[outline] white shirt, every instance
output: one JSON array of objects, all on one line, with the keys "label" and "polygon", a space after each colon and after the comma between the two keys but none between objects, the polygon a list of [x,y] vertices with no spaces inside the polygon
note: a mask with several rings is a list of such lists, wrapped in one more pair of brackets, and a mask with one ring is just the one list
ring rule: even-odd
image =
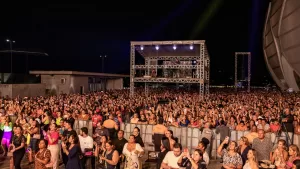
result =
[{"label": "white shirt", "polygon": [[207,152],[205,151],[203,155],[203,159],[205,162],[207,166],[209,164],[209,160],[210,160]]},{"label": "white shirt", "polygon": [[80,143],[80,145],[82,152],[86,152],[83,150],[86,148],[93,148],[93,141],[92,136],[91,138],[90,136],[84,137],[80,135],[78,135]]},{"label": "white shirt", "polygon": [[180,157],[180,156],[177,157],[175,156],[173,151],[169,151],[166,155],[163,160],[163,163],[165,163],[169,166],[173,168],[180,168],[177,163]]}]

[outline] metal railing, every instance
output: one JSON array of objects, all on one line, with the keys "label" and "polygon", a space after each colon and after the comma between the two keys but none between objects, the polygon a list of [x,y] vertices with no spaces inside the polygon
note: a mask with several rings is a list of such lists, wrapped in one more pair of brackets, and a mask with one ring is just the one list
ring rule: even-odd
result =
[{"label": "metal railing", "polygon": [[[177,127],[171,126],[167,128],[173,131],[174,138],[175,137],[177,137],[179,142],[183,147],[187,147],[190,151],[194,150],[197,147],[202,134],[199,128],[181,127]],[[134,128],[137,127],[140,129],[140,135],[143,140],[145,144],[145,149],[149,151],[154,151],[154,147],[152,141],[152,130],[154,125],[146,124],[138,124],[122,123],[120,128],[125,131],[124,132],[124,136],[127,140],[132,133]],[[217,158],[217,149],[220,144],[220,134],[215,134],[215,129],[213,129],[214,135],[214,136],[211,141],[211,157],[215,159]],[[230,140],[237,141],[238,141],[240,137],[247,135],[250,131],[238,131],[232,130]],[[297,145],[300,145],[300,135],[295,134],[293,139],[293,143]],[[267,132],[266,137],[270,137],[273,143],[274,143],[275,139],[275,133],[268,133]],[[282,137],[283,140],[286,137]]]}]

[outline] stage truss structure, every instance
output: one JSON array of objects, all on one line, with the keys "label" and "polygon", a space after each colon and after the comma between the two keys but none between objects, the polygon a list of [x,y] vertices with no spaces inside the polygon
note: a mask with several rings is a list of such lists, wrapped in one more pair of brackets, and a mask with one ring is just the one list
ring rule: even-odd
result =
[{"label": "stage truss structure", "polygon": [[[149,92],[149,83],[168,83],[199,84],[199,95],[200,99],[204,99],[205,96],[209,96],[210,65],[210,59],[206,45],[204,40],[193,40],[189,41],[131,41],[130,60],[130,97],[134,97],[134,89],[135,83],[145,83],[145,95],[148,96]],[[136,51],[137,52],[144,57],[145,63],[144,65],[136,65],[135,60]],[[143,74],[139,76],[137,75],[136,71],[143,71]],[[163,75],[159,75],[158,71],[162,72]]]},{"label": "stage truss structure", "polygon": [[247,57],[248,61],[247,62],[247,92],[250,92],[251,88],[251,52],[235,52],[235,89],[237,92],[239,80],[238,79],[238,57]]}]

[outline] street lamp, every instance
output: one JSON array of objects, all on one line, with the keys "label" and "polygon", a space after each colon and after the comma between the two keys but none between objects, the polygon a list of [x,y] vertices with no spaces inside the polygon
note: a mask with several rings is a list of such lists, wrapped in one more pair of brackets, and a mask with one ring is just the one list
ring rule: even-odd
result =
[{"label": "street lamp", "polygon": [[100,57],[102,59],[101,64],[102,62],[102,73],[104,73],[104,59],[107,58],[107,55],[102,56],[101,54]]},{"label": "street lamp", "polygon": [[16,42],[15,41],[8,39],[6,39],[6,42],[10,43],[10,47],[11,59],[11,75],[13,72],[13,61],[12,48],[12,44]]}]

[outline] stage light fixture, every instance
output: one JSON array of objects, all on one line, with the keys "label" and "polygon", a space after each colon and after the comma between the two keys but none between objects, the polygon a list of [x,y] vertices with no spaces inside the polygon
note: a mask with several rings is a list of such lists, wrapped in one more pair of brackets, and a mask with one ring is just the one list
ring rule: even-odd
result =
[{"label": "stage light fixture", "polygon": [[140,46],[140,49],[143,50],[144,50],[144,46]]},{"label": "stage light fixture", "polygon": [[173,49],[176,50],[177,46],[176,48],[176,45],[173,45]]},{"label": "stage light fixture", "polygon": [[193,45],[190,45],[190,50],[193,50]]},{"label": "stage light fixture", "polygon": [[156,50],[159,50],[159,46],[157,44],[155,47]]}]

